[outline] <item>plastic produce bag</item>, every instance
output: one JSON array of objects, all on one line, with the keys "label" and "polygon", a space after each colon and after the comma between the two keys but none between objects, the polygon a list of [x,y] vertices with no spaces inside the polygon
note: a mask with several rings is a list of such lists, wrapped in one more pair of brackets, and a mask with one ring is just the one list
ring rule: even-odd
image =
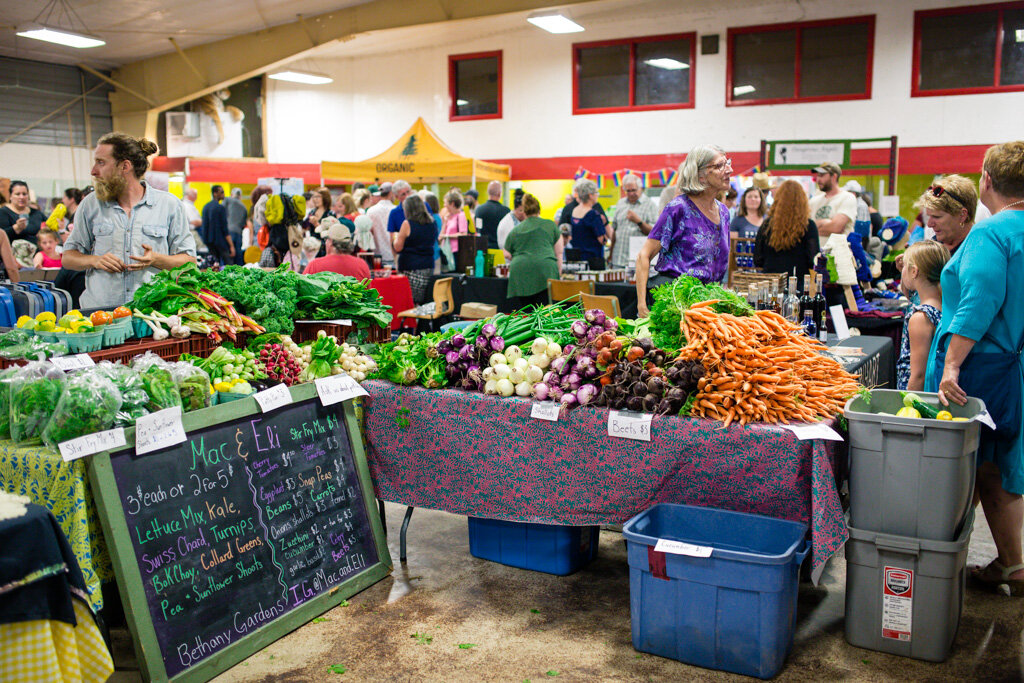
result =
[{"label": "plastic produce bag", "polygon": [[187,362],[178,362],[173,364],[171,372],[179,391],[183,412],[188,412],[210,406],[212,391],[209,375],[203,370]]},{"label": "plastic produce bag", "polygon": [[37,359],[66,355],[69,350],[67,344],[63,342],[46,342],[37,338],[33,338],[25,342],[0,348],[0,357],[8,359],[18,359],[22,358]]},{"label": "plastic produce bag", "polygon": [[138,371],[144,388],[149,398],[146,408],[151,412],[182,405],[178,389],[170,370],[170,364],[154,354],[148,352],[133,361],[132,368]]},{"label": "plastic produce bag", "polygon": [[31,340],[35,336],[23,329],[13,329],[0,335],[0,349],[4,349],[13,346],[23,344]]},{"label": "plastic produce bag", "polygon": [[10,432],[12,440],[19,444],[37,442],[50,419],[59,400],[64,380],[64,373],[47,362],[36,361],[20,368],[10,380]]},{"label": "plastic produce bag", "polygon": [[20,368],[14,367],[0,371],[0,438],[6,439],[10,437],[10,381]]},{"label": "plastic produce bag", "polygon": [[139,373],[127,366],[104,361],[96,365],[96,370],[111,381],[121,394],[122,402],[114,421],[114,427],[124,427],[133,426],[136,420],[150,412],[147,408],[149,398]]},{"label": "plastic produce bag", "polygon": [[55,450],[59,443],[84,435],[105,430],[114,426],[115,417],[122,404],[121,393],[114,384],[102,371],[93,368],[78,373],[65,380],[62,392],[52,416],[42,433],[43,442]]}]

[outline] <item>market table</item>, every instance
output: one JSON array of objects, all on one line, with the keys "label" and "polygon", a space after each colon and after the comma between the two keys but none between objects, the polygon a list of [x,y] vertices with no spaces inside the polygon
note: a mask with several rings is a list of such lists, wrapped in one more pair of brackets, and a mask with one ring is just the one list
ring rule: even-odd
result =
[{"label": "market table", "polygon": [[[465,302],[475,302],[495,305],[501,313],[510,313],[515,309],[507,296],[508,278],[488,277],[472,277],[455,273],[431,276],[430,286],[436,278],[453,277],[453,295],[457,312]],[[604,296],[613,295],[619,299],[622,317],[631,319],[637,316],[637,299],[635,285],[621,282],[595,282],[595,294]]]},{"label": "market table", "polygon": [[106,681],[114,669],[111,657],[88,604],[89,596],[74,554],[52,514],[40,505],[28,504],[24,515],[0,521],[0,673],[4,682],[69,681]]},{"label": "market table", "polygon": [[476,393],[397,386],[383,381],[369,381],[362,384],[369,394],[365,407],[365,434],[368,458],[378,498],[414,507],[425,507],[465,515],[524,522],[570,525],[620,524],[658,502],[683,503],[722,508],[809,523],[812,541],[812,576],[816,581],[829,557],[841,548],[848,536],[833,470],[836,442],[798,441],[792,432],[777,426],[761,425],[723,429],[719,422],[671,417],[653,417],[650,442],[607,437],[608,410],[595,407],[575,408],[556,423],[530,418],[532,401],[522,398],[499,399]]},{"label": "market table", "polygon": [[895,364],[896,360],[893,343],[889,337],[860,335],[853,336],[841,341],[831,334],[828,343],[829,347],[848,347],[861,349],[863,356],[843,356],[845,369],[850,373],[860,374],[861,382],[864,386],[895,389]]},{"label": "market table", "polygon": [[9,440],[0,440],[0,489],[16,494],[28,496],[33,502],[45,507],[52,512],[68,541],[83,575],[90,606],[97,612],[104,606],[100,583],[112,581],[114,577],[110,559],[105,545],[97,511],[89,488],[86,459],[78,459],[66,464],[59,455],[42,446],[19,447]]}]

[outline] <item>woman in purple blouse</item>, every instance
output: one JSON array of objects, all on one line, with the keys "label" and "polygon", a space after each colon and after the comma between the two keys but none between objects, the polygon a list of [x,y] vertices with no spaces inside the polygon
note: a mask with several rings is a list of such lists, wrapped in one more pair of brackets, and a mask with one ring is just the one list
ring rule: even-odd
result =
[{"label": "woman in purple blouse", "polygon": [[[705,283],[723,281],[728,268],[730,242],[729,235],[729,209],[716,198],[730,187],[731,161],[718,146],[700,145],[691,150],[683,163],[678,184],[678,194],[663,210],[640,252],[636,264],[636,283],[638,298],[638,317],[648,317],[648,291],[686,274],[697,278]],[[658,260],[655,266],[656,275],[649,279],[651,261],[656,255]]]}]

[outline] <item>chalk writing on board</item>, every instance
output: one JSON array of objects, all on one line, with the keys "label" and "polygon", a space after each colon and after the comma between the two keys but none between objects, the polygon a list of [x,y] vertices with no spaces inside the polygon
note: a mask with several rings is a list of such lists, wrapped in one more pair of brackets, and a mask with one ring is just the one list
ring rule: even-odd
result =
[{"label": "chalk writing on board", "polygon": [[378,562],[376,548],[340,407],[325,407],[312,400],[188,433],[183,443],[138,457],[126,452],[110,458],[167,675],[172,677]]}]

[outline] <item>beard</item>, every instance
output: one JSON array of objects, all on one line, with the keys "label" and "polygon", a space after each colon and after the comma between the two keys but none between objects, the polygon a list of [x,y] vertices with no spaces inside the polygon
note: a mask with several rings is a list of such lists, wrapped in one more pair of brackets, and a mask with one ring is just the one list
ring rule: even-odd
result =
[{"label": "beard", "polygon": [[94,178],[94,189],[99,199],[104,202],[117,200],[126,188],[127,184],[125,178],[121,175],[117,174],[109,178],[98,177]]}]

